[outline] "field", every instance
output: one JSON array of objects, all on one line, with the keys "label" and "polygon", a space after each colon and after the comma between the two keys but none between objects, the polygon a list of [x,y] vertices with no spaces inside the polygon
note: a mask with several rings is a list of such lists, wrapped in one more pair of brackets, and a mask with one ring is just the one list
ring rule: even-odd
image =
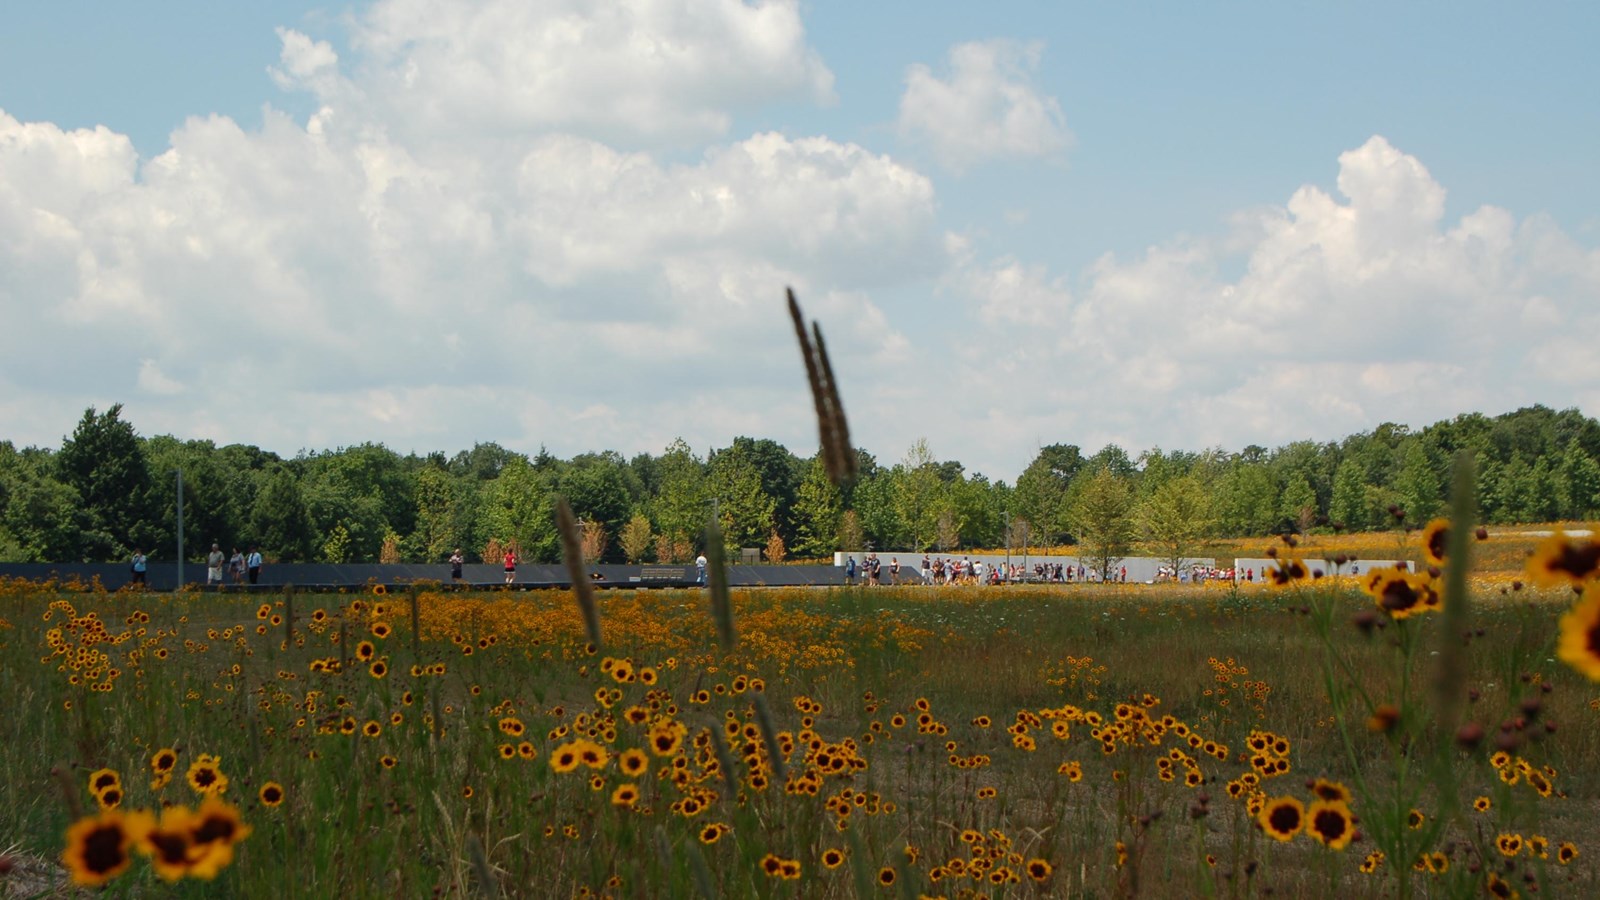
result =
[{"label": "field", "polygon": [[427,590],[335,595],[107,594],[60,585],[0,585],[0,688],[10,714],[0,718],[0,896],[70,895],[73,879],[129,895],[288,897],[577,896],[877,897],[1508,896],[1588,897],[1600,892],[1600,688],[1555,656],[1559,619],[1574,595],[1567,587],[1512,589],[1501,571],[1475,583],[1473,603],[1385,610],[1349,578],[1245,589],[1167,585],[734,591],[728,650],[702,591],[601,592],[597,647],[570,593],[460,595]]}]

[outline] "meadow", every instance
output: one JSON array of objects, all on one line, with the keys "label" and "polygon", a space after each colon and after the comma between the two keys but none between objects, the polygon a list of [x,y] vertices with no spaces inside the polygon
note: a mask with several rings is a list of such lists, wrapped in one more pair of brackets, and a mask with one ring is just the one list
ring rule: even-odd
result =
[{"label": "meadow", "polygon": [[[1592,577],[1593,542],[1554,540],[1528,563],[1527,586],[1497,574],[1451,582],[1451,571],[1308,580],[1292,578],[1298,549],[1282,543],[1283,586],[1104,585],[736,590],[720,624],[704,591],[600,591],[596,642],[572,593],[446,593],[424,585],[342,594],[108,594],[83,585],[5,583],[0,592],[0,832],[0,895],[51,896],[102,883],[113,896],[371,897],[482,896],[551,897],[1222,897],[1593,896],[1600,891],[1600,673],[1558,659],[1562,615]],[[1579,608],[1600,619],[1600,588],[1589,588]]]}]

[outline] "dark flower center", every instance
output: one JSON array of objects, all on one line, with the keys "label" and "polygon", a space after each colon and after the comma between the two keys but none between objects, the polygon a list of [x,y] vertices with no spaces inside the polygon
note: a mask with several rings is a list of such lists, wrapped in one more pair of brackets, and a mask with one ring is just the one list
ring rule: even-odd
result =
[{"label": "dark flower center", "polygon": [[124,833],[120,825],[106,825],[95,829],[89,833],[84,842],[83,860],[86,868],[97,875],[104,875],[113,871],[126,862],[127,858],[124,848]]},{"label": "dark flower center", "polygon": [[1269,821],[1275,831],[1282,833],[1289,833],[1298,829],[1301,821],[1301,813],[1293,807],[1288,805],[1283,805],[1274,809],[1269,817]]}]

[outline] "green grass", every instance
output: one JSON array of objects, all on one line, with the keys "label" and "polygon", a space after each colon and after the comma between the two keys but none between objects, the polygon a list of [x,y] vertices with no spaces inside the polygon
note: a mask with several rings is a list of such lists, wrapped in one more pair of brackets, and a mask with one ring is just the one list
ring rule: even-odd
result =
[{"label": "green grass", "polygon": [[[1592,896],[1600,847],[1600,720],[1596,687],[1550,658],[1561,599],[1499,594],[1473,607],[1466,682],[1452,687],[1490,736],[1476,751],[1430,745],[1433,652],[1447,639],[1436,616],[1363,633],[1349,622],[1372,601],[1338,588],[1275,593],[1161,586],[734,591],[735,651],[723,654],[702,592],[601,592],[602,649],[589,656],[581,618],[570,594],[422,595],[415,636],[407,596],[294,596],[294,628],[257,618],[257,601],[213,595],[54,594],[11,584],[0,597],[0,688],[11,714],[0,718],[0,841],[27,858],[57,858],[74,803],[93,808],[84,778],[100,766],[121,772],[131,808],[195,802],[181,772],[199,753],[216,754],[251,833],[216,882],[178,881],[178,895],[394,897],[484,892],[512,896],[694,897],[702,886],[732,897],[853,897],[887,865],[899,873],[892,893],[1006,896],[1236,896],[1291,892],[1308,896],[1467,896],[1505,865],[1491,845],[1501,831],[1548,836],[1553,859],[1518,858],[1510,877],[1534,876],[1543,896]],[[1292,770],[1263,788],[1308,799],[1308,779],[1364,780],[1373,796],[1354,804],[1366,839],[1334,853],[1303,837],[1282,845],[1265,837],[1224,787],[1248,767],[1243,744],[1253,728],[1288,738]],[[1155,759],[1180,743],[1168,732],[1157,746],[1120,745],[1108,756],[1081,721],[1060,741],[1047,720],[1029,730],[1037,749],[1017,749],[1007,731],[1019,714],[1072,706],[1111,718],[1117,703],[1140,704],[1150,694],[1152,718],[1170,715],[1233,751],[1225,762],[1189,749],[1207,781],[1197,789],[1158,780]],[[763,679],[778,738],[800,743],[785,762],[791,777],[805,771],[807,726],[796,697],[816,703],[809,730],[829,746],[852,738],[866,768],[824,778],[817,796],[750,787],[745,759],[765,760],[751,693],[731,689],[739,677]],[[1482,793],[1495,799],[1490,813],[1455,812],[1427,846],[1451,849],[1453,865],[1443,876],[1418,874],[1396,859],[1371,876],[1357,872],[1388,799],[1414,789],[1429,819]],[[50,602],[63,600],[130,636],[105,650],[120,673],[111,692],[87,692],[44,644]],[[996,831],[1021,860],[1046,859],[1055,870],[1049,881],[1002,885],[929,875],[949,859],[969,857],[962,830]],[[671,758],[654,756],[647,778],[623,778],[615,754],[647,743],[646,728],[617,721],[634,704],[687,725],[685,787],[671,782]],[[1500,727],[1536,696],[1541,707],[1514,751],[1536,766],[1554,766],[1560,798],[1502,784],[1486,761]],[[553,773],[551,750],[590,727],[613,756],[602,772]],[[1329,700],[1348,683],[1407,712],[1394,734],[1370,733],[1360,699]],[[732,739],[738,793],[728,792],[713,748],[693,737],[732,718],[749,731]],[[500,760],[500,718],[521,718],[538,757]],[[179,776],[153,792],[146,761],[160,746],[180,749]],[[656,669],[659,684],[617,683],[600,669],[607,656]],[[824,801],[844,788],[869,795],[842,834]],[[380,680],[352,660],[361,639],[374,642],[391,671]],[[799,880],[771,879],[760,870],[766,853],[801,862]],[[142,894],[158,882],[141,860],[112,889]],[[382,723],[379,737],[317,732],[346,718]],[[609,796],[624,781],[640,785],[640,809],[614,808]],[[255,793],[269,779],[286,787],[283,807],[264,808]],[[677,813],[687,789],[717,794],[693,817]],[[1554,845],[1571,839],[1583,854],[1571,867],[1555,864]],[[708,821],[733,831],[709,846],[695,837]],[[343,673],[312,673],[312,659],[345,658]],[[1062,761],[1080,761],[1085,778],[1073,784],[1056,771]],[[837,872],[819,863],[827,847],[852,856]],[[918,732],[918,699],[945,733]],[[988,757],[980,769],[951,766],[950,755]],[[123,622],[135,609],[152,617],[143,634]],[[438,662],[446,674],[411,677],[410,666]],[[599,689],[622,693],[609,708],[595,700]],[[380,641],[370,633],[380,619],[394,632]],[[1410,665],[1410,696],[1400,694],[1403,666]]]}]

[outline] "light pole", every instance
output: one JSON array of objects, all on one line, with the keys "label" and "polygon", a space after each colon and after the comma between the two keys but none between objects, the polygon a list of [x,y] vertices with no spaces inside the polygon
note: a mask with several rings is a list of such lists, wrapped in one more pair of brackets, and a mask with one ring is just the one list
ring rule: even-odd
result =
[{"label": "light pole", "polygon": [[184,583],[184,504],[182,470],[180,466],[176,470],[176,520],[177,542],[177,585],[180,589]]}]

